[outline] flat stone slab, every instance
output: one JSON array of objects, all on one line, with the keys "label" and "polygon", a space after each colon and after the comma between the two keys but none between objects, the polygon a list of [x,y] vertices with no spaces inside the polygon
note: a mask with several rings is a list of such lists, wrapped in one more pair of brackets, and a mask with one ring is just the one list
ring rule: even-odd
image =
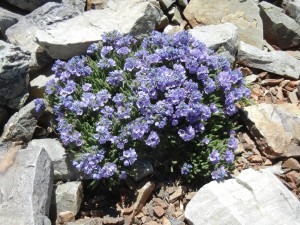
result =
[{"label": "flat stone slab", "polygon": [[185,212],[185,216],[189,224],[198,225],[222,225],[226,224],[235,225],[282,225],[300,225],[300,203],[296,196],[285,187],[271,172],[265,171],[255,171],[252,169],[248,169],[241,172],[236,179],[231,179],[221,182],[213,181],[202,187],[187,205]]},{"label": "flat stone slab", "polygon": [[55,26],[43,31],[39,31],[36,36],[38,44],[44,48],[52,58],[59,59],[67,59],[72,57],[72,56],[85,54],[89,45],[96,42],[100,41],[102,33],[117,30],[125,34],[130,33],[135,36],[144,35],[153,31],[156,25],[160,22],[162,13],[158,7],[151,3],[146,1],[132,0],[128,0],[124,1],[121,1],[117,8],[105,8],[101,10],[91,10],[71,19],[60,23]]},{"label": "flat stone slab", "polygon": [[264,103],[246,107],[243,110],[242,117],[248,128],[254,137],[258,146],[264,155],[271,159],[283,157],[300,157],[300,148],[299,144],[300,136],[300,110],[296,105],[292,104],[269,104]]},{"label": "flat stone slab", "polygon": [[268,52],[259,49],[255,47],[245,43],[241,41],[239,46],[238,55],[238,63],[246,66],[277,74],[287,78],[298,79],[300,75],[300,61],[286,53],[282,51]]},{"label": "flat stone slab", "polygon": [[50,221],[47,217],[49,211],[53,181],[53,169],[51,160],[44,149],[37,147],[29,147],[22,150],[20,145],[13,145],[4,151],[0,152],[0,210],[0,224],[7,225],[51,225]]}]

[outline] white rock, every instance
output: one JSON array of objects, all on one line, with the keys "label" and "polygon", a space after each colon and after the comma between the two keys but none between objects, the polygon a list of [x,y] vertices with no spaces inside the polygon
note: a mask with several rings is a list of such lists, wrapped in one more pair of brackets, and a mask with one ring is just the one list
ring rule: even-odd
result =
[{"label": "white rock", "polygon": [[11,12],[2,8],[0,8],[0,37],[5,37],[6,39],[5,32],[6,30],[13,25],[17,23],[22,16]]},{"label": "white rock", "polygon": [[34,98],[43,98],[47,82],[51,80],[51,79],[55,79],[55,75],[54,74],[49,76],[44,75],[40,75],[35,78],[32,80],[30,82],[29,92],[31,97]]},{"label": "white rock", "polygon": [[269,52],[264,51],[257,48],[253,46],[247,44],[241,41],[239,46],[238,55],[238,63],[250,67],[259,69],[280,75],[289,78],[298,79],[300,74],[300,61],[286,53],[281,51]]},{"label": "white rock", "polygon": [[99,41],[102,33],[117,30],[125,34],[130,33],[135,36],[142,35],[151,32],[160,21],[161,17],[160,9],[153,4],[142,0],[127,0],[121,2],[116,10],[114,10],[107,8],[100,10],[94,10],[88,11],[79,16],[60,23],[56,26],[40,32],[36,35],[38,43],[47,50],[48,53],[54,58],[67,59],[73,56],[86,53],[88,46],[93,43]]},{"label": "white rock", "polygon": [[231,23],[225,23],[223,24],[214,25],[202,26],[197,26],[192,29],[188,30],[191,35],[196,39],[202,42],[209,48],[216,51],[217,50],[222,46],[234,56],[236,52],[238,47],[238,30],[236,26]]},{"label": "white rock", "polygon": [[171,5],[177,1],[175,0],[159,0],[160,3],[163,9],[167,9],[170,8]]},{"label": "white rock", "polygon": [[226,224],[237,225],[275,225],[300,225],[300,203],[295,195],[291,192],[271,173],[267,171],[255,171],[252,169],[248,169],[241,172],[237,178],[224,181],[219,183],[215,181],[203,186],[186,206],[185,216],[189,223],[195,225],[222,225]]},{"label": "white rock", "polygon": [[300,136],[300,111],[296,105],[292,104],[281,104],[279,105],[262,103],[262,104],[245,107],[242,112],[242,116],[248,128],[254,137],[258,146],[265,156],[269,158],[292,157],[300,157],[300,148],[299,144]]},{"label": "white rock", "polygon": [[[32,146],[22,150],[17,144],[17,146],[9,148],[0,162],[1,167],[0,170],[0,224],[7,225],[51,225],[50,221],[47,217],[49,211],[53,181],[53,172],[52,163],[46,151],[41,148]],[[0,147],[0,159],[2,152]]]}]

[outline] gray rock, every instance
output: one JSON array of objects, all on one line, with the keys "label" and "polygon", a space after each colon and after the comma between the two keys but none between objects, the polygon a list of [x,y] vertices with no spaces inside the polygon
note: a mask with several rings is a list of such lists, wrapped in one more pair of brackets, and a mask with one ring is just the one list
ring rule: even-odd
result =
[{"label": "gray rock", "polygon": [[52,79],[55,79],[55,75],[54,74],[50,76],[42,75],[40,75],[32,80],[30,82],[29,92],[31,97],[34,98],[43,98],[44,96],[45,89],[46,87],[46,83]]},{"label": "gray rock", "polygon": [[[53,181],[53,170],[52,163],[47,153],[44,149],[37,147],[29,147],[25,149],[19,149],[22,148],[18,145],[10,148],[4,158],[0,163],[1,167],[0,178],[0,212],[1,224],[10,225],[51,225],[50,221],[47,217],[50,205]],[[2,165],[6,165],[4,169]]]},{"label": "gray rock", "polygon": [[284,14],[284,11],[280,8],[274,5],[264,1],[259,4],[261,17],[263,21],[264,35],[265,39],[271,44],[275,45],[282,49],[284,49],[299,46],[300,44],[300,25],[295,22],[295,20]]},{"label": "gray rock", "polygon": [[136,182],[139,181],[148,176],[154,172],[152,164],[149,160],[142,158],[140,158],[140,159],[136,161],[132,167],[132,173],[131,171],[130,175]]},{"label": "gray rock", "polygon": [[259,225],[263,224],[266,225],[300,225],[300,203],[295,195],[286,188],[272,173],[265,171],[255,171],[252,169],[248,169],[241,172],[237,178],[219,182],[214,181],[202,187],[187,205],[185,212],[185,216],[189,224],[198,225],[225,225],[223,224],[240,225],[244,224]]},{"label": "gray rock", "polygon": [[66,6],[70,8],[72,8],[81,13],[83,13],[85,9],[86,4],[86,0],[62,0],[62,2],[61,3]]},{"label": "gray rock", "polygon": [[23,141],[27,142],[31,140],[38,120],[44,111],[44,109],[43,109],[38,112],[36,112],[35,107],[35,103],[36,102],[32,101],[22,108],[12,116],[6,124],[2,135],[0,138],[0,142],[3,141]]},{"label": "gray rock", "polygon": [[283,0],[282,5],[282,7],[287,15],[294,19],[299,25],[300,23],[300,0]]},{"label": "gray rock", "polygon": [[6,35],[10,43],[16,44],[22,48],[22,49],[31,53],[30,68],[31,71],[38,70],[44,67],[49,64],[52,60],[50,56],[46,53],[44,49],[39,46],[35,41],[36,35],[38,31],[48,29],[55,26],[59,23],[63,21],[67,20],[79,14],[79,12],[73,9],[60,4],[59,3],[49,2],[21,19],[19,22],[6,30]]},{"label": "gray rock", "polygon": [[72,154],[66,153],[66,150],[58,140],[49,138],[44,138],[46,139],[35,139],[30,142],[29,145],[42,147],[46,150],[50,157],[53,162],[54,174],[54,179],[57,180],[65,181],[69,180],[73,181],[79,179],[77,178],[81,178],[80,174],[72,164],[73,157]]},{"label": "gray rock", "polygon": [[243,111],[243,119],[247,126],[250,131],[254,137],[258,146],[265,156],[272,159],[274,158],[287,157],[300,157],[300,148],[299,144],[300,138],[300,112],[297,106],[293,104],[284,104],[276,105],[263,103],[263,104],[245,107]]},{"label": "gray rock", "polygon": [[225,23],[223,24],[215,25],[201,26],[197,26],[192,29],[188,31],[194,38],[202,42],[209,48],[215,51],[217,51],[222,45],[231,55],[235,55],[238,48],[238,30],[236,26],[231,23]]},{"label": "gray rock", "polygon": [[80,182],[66,182],[68,183],[61,184],[56,187],[55,194],[55,203],[57,211],[57,215],[62,212],[67,211],[73,212],[76,215],[80,208],[81,203],[83,198],[83,190],[82,183]]},{"label": "gray rock", "polygon": [[86,219],[81,219],[77,220],[74,222],[67,223],[67,225],[101,225],[103,224],[101,219],[99,218],[84,218]]},{"label": "gray rock", "polygon": [[21,0],[23,1],[17,0],[4,0],[10,4],[16,6],[21,9],[28,11],[32,11],[43,5],[48,2],[58,2],[58,0]]},{"label": "gray rock", "polygon": [[0,105],[4,105],[17,109],[21,107],[23,102],[20,100],[26,95],[27,91],[28,81],[29,77],[27,72],[29,67],[29,63],[30,55],[24,52],[18,47],[0,40]]},{"label": "gray rock", "polygon": [[115,10],[108,8],[100,10],[93,10],[85,12],[81,15],[66,21],[60,23],[56,26],[37,33],[37,42],[54,58],[67,59],[76,55],[85,54],[88,46],[93,43],[99,41],[102,33],[114,30],[117,30],[125,34],[131,33],[133,35],[139,37],[152,31],[161,20],[161,13],[159,8],[153,4],[149,2],[141,0],[127,0],[121,2]]},{"label": "gray rock", "polygon": [[0,37],[2,38],[6,38],[5,33],[6,30],[13,25],[17,23],[22,16],[11,12],[2,8],[0,8]]},{"label": "gray rock", "polygon": [[171,20],[173,23],[179,25],[184,21],[182,17],[181,18],[181,14],[178,8],[179,7],[174,7],[174,14]]},{"label": "gray rock", "polygon": [[253,46],[247,44],[243,42],[240,42],[238,53],[238,63],[250,67],[259,69],[289,78],[298,79],[300,74],[300,61],[286,53],[281,51],[269,52],[263,51]]},{"label": "gray rock", "polygon": [[183,13],[186,19],[188,20],[192,27],[194,27],[200,24],[205,25],[214,25],[227,22],[232,23],[238,28],[239,38],[243,41],[247,43],[255,46],[261,49],[263,42],[263,28],[262,21],[259,14],[259,9],[257,5],[251,0],[236,1],[234,2],[226,0],[191,0],[185,9]]},{"label": "gray rock", "polygon": [[172,4],[176,2],[176,0],[159,0],[159,1],[161,5],[162,9],[169,9]]}]

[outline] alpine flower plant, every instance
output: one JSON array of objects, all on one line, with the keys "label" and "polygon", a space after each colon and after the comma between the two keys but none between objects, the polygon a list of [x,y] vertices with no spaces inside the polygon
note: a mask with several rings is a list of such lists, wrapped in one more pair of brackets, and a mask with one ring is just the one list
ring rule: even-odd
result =
[{"label": "alpine flower plant", "polygon": [[[172,36],[155,31],[149,36],[139,41],[129,35],[123,35],[116,31],[102,34],[101,42],[90,45],[87,51],[87,56],[76,56],[66,62],[58,59],[52,67],[56,78],[47,82],[45,99],[52,108],[56,116],[57,128],[61,141],[66,148],[75,154],[76,158],[73,163],[76,168],[96,180],[107,178],[111,180],[125,179],[132,171],[135,163],[142,158],[151,160],[156,169],[171,174],[180,174],[184,177],[192,178],[211,175],[214,180],[223,180],[234,161],[234,152],[237,148],[238,143],[234,133],[235,126],[234,117],[238,110],[236,103],[242,99],[250,96],[250,91],[244,85],[244,80],[240,71],[231,69],[229,62],[223,57],[206,48],[204,44],[196,40],[187,32],[180,32]],[[44,105],[37,101],[37,110]]]}]

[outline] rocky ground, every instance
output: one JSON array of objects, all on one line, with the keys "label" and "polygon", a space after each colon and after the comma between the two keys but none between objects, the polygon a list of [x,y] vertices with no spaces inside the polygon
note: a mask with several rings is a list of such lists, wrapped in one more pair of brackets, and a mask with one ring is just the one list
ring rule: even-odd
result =
[{"label": "rocky ground", "polygon": [[[299,78],[300,74],[300,0],[287,0],[267,1],[249,0],[232,2],[227,0],[122,0],[64,0],[48,1],[29,0],[23,1],[5,0],[0,3],[0,212],[0,225],[27,225],[58,224],[81,225],[116,224],[161,224],[165,225],[194,224],[300,224],[300,106],[299,102],[300,92]],[[93,191],[87,187],[89,182],[71,166],[72,155],[67,153],[59,141],[55,139],[55,132],[51,127],[51,114],[42,111],[37,113],[32,100],[43,97],[46,82],[54,76],[49,68],[55,59],[68,59],[75,55],[84,54],[89,45],[100,40],[101,32],[118,30],[124,33],[131,33],[138,37],[155,30],[172,34],[186,29],[195,37],[217,52],[226,56],[234,66],[240,68],[252,92],[250,105],[241,105],[240,113],[242,128],[237,135],[240,143],[237,152],[236,168],[226,182],[203,181],[195,186],[185,186],[160,180],[153,170],[151,163],[145,162],[137,166],[139,173],[120,186],[117,190],[109,191],[103,186]]]}]

